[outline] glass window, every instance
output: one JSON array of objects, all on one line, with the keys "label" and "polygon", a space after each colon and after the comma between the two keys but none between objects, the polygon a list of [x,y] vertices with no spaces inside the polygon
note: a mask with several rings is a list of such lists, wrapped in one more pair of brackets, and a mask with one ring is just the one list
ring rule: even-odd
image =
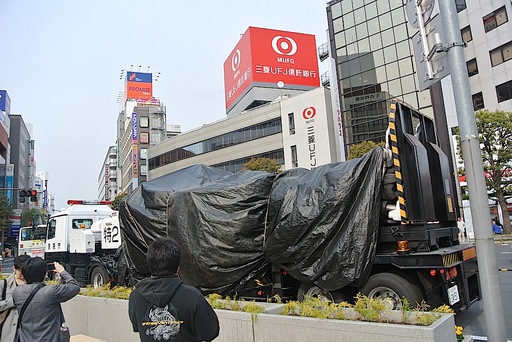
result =
[{"label": "glass window", "polygon": [[55,238],[56,228],[56,221],[55,219],[51,219],[49,222],[48,227],[47,239],[51,239]]},{"label": "glass window", "polygon": [[378,13],[377,14],[377,9],[376,2],[371,2],[365,6],[366,16],[368,19],[372,18],[377,17]]},{"label": "glass window", "polygon": [[398,61],[399,65],[400,75],[403,76],[413,74],[412,60],[410,58],[406,58]]},{"label": "glass window", "polygon": [[90,229],[91,225],[92,225],[93,221],[92,219],[72,219],[72,229]]},{"label": "glass window", "polygon": [[508,100],[512,99],[512,81],[509,81],[504,83],[497,86],[496,87],[497,98],[499,103]]},{"label": "glass window", "polygon": [[472,95],[473,105],[475,111],[479,110],[484,108],[484,104],[482,92],[479,92],[479,93]]},{"label": "glass window", "polygon": [[401,5],[398,9],[397,7],[396,9],[391,11],[391,16],[393,23],[398,24],[406,22],[406,20],[404,12],[404,9]]},{"label": "glass window", "polygon": [[377,34],[380,32],[380,28],[378,18],[373,18],[375,19],[372,19],[367,22],[368,32],[369,35]]},{"label": "glass window", "polygon": [[338,32],[340,33],[336,33],[334,37],[336,47],[341,47],[346,45],[345,37],[345,33],[343,32]]},{"label": "glass window", "polygon": [[[364,6],[364,1],[362,0],[352,0],[353,4],[353,8],[356,9],[360,7]],[[344,0],[342,1],[346,1],[348,0]]]},{"label": "glass window", "polygon": [[508,60],[512,59],[512,41],[495,49],[490,51],[490,55],[491,63],[493,67],[503,63]]},{"label": "glass window", "polygon": [[388,0],[378,0],[377,3],[378,10],[379,14],[381,14],[389,11],[390,9]]},{"label": "glass window", "polygon": [[350,44],[356,41],[357,40],[355,30],[355,28],[353,27],[346,30],[345,31],[345,36],[346,44]]},{"label": "glass window", "polygon": [[380,50],[373,51],[373,53],[372,53],[375,65],[375,66],[379,66],[384,65],[384,57],[383,50],[379,49]]},{"label": "glass window", "polygon": [[[416,94],[415,92],[413,93],[405,94],[403,97],[405,103],[409,104],[412,108],[418,108],[418,103]],[[407,91],[408,89],[404,87],[404,91]]]},{"label": "glass window", "polygon": [[332,5],[331,8],[332,17],[335,18],[337,18],[341,16],[342,14],[341,5],[341,1],[337,3]]},{"label": "glass window", "polygon": [[[389,80],[390,79],[394,79],[399,77],[400,76],[399,73],[398,62],[395,61],[386,65],[386,72]],[[394,93],[394,95],[398,95],[398,93]]]},{"label": "glass window", "polygon": [[358,53],[357,45],[357,41],[346,46],[348,56],[350,56],[354,55]]},{"label": "glass window", "polygon": [[421,92],[420,91],[419,98],[419,108],[427,107],[431,105],[432,103],[431,104],[430,89],[429,91],[428,89]]},{"label": "glass window", "polygon": [[397,96],[403,94],[403,91],[402,91],[400,79],[396,79],[388,82],[389,88],[389,93],[394,95]]},{"label": "glass window", "polygon": [[360,39],[357,44],[358,44],[358,49],[360,53],[370,52],[370,42],[368,38],[363,38],[365,39]]},{"label": "glass window", "polygon": [[474,76],[474,75],[478,74],[478,67],[476,58],[474,58],[466,63],[467,65],[468,77]]},{"label": "glass window", "polygon": [[139,138],[139,142],[144,144],[145,143],[149,143],[149,133],[147,132],[141,132]]},{"label": "glass window", "polygon": [[381,38],[379,33],[376,34],[369,37],[369,38],[371,50],[375,51],[376,50],[380,49],[384,46],[382,46]]},{"label": "glass window", "polygon": [[504,6],[499,9],[483,17],[483,21],[484,27],[485,32],[488,32],[505,23],[509,20],[508,19],[505,7]]},{"label": "glass window", "polygon": [[409,45],[408,41],[403,41],[396,44],[397,56],[398,59],[406,58],[407,57],[411,57],[412,55],[409,49]]},{"label": "glass window", "polygon": [[144,160],[147,159],[147,150],[146,148],[142,148],[140,150],[139,149],[140,159]]},{"label": "glass window", "polygon": [[295,126],[294,113],[289,113],[288,116],[289,131],[290,135],[296,134],[295,133]]},{"label": "glass window", "polygon": [[384,66],[382,66],[377,68],[376,67],[375,71],[377,79],[377,83],[381,83],[385,81],[386,81],[387,78],[386,71]]},{"label": "glass window", "polygon": [[343,24],[343,20],[340,16],[340,18],[333,20],[333,29],[335,33],[342,31],[344,29]]},{"label": "glass window", "polygon": [[355,26],[355,24],[353,12],[349,12],[351,13],[347,13],[342,17],[343,19],[343,24],[345,29],[347,29],[351,27]]},{"label": "glass window", "polygon": [[469,25],[467,26],[461,30],[461,34],[463,42],[467,42],[465,43],[472,41],[472,35],[470,26]]},{"label": "glass window", "polygon": [[354,20],[356,25],[363,23],[365,23],[366,19],[365,14],[365,10],[363,7],[354,11]]},{"label": "glass window", "polygon": [[[389,13],[383,13],[379,18],[381,30],[385,30],[390,28],[392,27],[391,14]],[[386,1],[387,3],[387,0],[383,0]]]},{"label": "glass window", "polygon": [[397,55],[396,50],[394,45],[392,45],[385,48],[383,49],[386,63],[392,62],[397,60]]},{"label": "glass window", "polygon": [[346,0],[342,1],[341,0],[342,12],[342,13],[347,14],[347,13],[352,11],[353,9],[352,5],[352,1],[348,0],[349,1]]},{"label": "glass window", "polygon": [[393,32],[392,28],[391,30],[383,31],[381,34],[383,45],[384,47],[392,45],[396,44],[395,43]]},{"label": "glass window", "polygon": [[292,166],[294,167],[298,167],[298,162],[297,149],[296,145],[292,145],[291,148],[291,156]]},{"label": "glass window", "polygon": [[146,116],[140,116],[139,120],[140,124],[141,129],[142,128],[146,128],[149,127],[149,118]]},{"label": "glass window", "polygon": [[408,34],[407,28],[407,24],[405,23],[403,23],[399,25],[394,27],[393,30],[395,35],[395,39],[397,42],[409,39]]},{"label": "glass window", "polygon": [[466,9],[466,1],[464,0],[455,0],[456,4],[456,8],[458,13],[465,9]]},{"label": "glass window", "polygon": [[366,22],[364,22],[361,24],[356,26],[356,30],[358,39],[364,38],[368,36],[368,32]]}]

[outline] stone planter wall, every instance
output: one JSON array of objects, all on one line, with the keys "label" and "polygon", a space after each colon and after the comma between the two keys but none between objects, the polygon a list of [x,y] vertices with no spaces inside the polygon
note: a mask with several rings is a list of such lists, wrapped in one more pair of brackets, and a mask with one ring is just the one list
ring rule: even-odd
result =
[{"label": "stone planter wall", "polygon": [[[287,341],[306,341],[367,342],[371,341],[396,342],[456,342],[454,316],[448,313],[428,327],[399,324],[377,323],[354,321],[333,320],[277,315],[283,305],[273,304],[262,304],[267,312],[254,316],[249,313],[223,310],[215,310],[219,318],[221,330],[216,342],[264,342]],[[82,296],[78,296],[62,305],[65,317],[72,335],[82,334],[110,342],[122,342],[139,341],[138,334],[133,332],[128,316],[128,300],[122,300]]]}]

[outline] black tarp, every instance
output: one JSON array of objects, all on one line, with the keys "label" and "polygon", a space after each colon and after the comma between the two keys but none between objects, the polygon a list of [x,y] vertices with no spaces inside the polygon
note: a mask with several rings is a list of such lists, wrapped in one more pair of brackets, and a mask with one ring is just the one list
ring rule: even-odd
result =
[{"label": "black tarp", "polygon": [[376,148],[361,158],[347,162],[329,164],[310,171],[298,168],[283,172],[280,176],[260,171],[244,171],[233,173],[201,165],[195,165],[142,184],[120,203],[120,220],[128,267],[142,277],[150,274],[144,255],[150,242],[162,236],[171,236],[181,245],[182,255],[180,275],[184,281],[201,289],[204,293],[215,292],[222,294],[241,288],[251,279],[261,274],[269,263],[277,264],[298,280],[305,282],[313,282],[328,290],[338,289],[350,283],[357,283],[368,274],[375,252],[379,217],[382,174],[382,148]]}]

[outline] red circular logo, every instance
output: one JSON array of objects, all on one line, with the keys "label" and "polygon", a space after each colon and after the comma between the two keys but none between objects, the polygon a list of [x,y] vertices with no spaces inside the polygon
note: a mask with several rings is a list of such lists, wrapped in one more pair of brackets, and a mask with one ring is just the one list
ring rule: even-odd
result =
[{"label": "red circular logo", "polygon": [[316,114],[316,109],[313,107],[308,107],[306,108],[305,108],[302,114],[303,118],[306,120],[312,119]]}]

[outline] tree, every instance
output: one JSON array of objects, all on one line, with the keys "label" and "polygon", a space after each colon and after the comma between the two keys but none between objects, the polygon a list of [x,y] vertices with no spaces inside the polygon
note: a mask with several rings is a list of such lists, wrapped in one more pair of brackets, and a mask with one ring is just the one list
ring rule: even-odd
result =
[{"label": "tree", "polygon": [[127,195],[126,193],[122,193],[122,194],[117,195],[113,201],[112,200],[111,206],[112,210],[114,210],[118,211],[119,209],[119,204],[122,199]]},{"label": "tree", "polygon": [[261,171],[265,171],[271,173],[280,173],[281,171],[281,165],[276,161],[278,160],[267,158],[253,158],[248,162],[246,163],[243,169],[244,170]]},{"label": "tree", "polygon": [[9,198],[2,193],[0,195],[0,219],[1,241],[1,245],[3,249],[4,247],[4,239],[5,231],[9,229],[12,223],[13,210],[10,203]]},{"label": "tree", "polygon": [[[512,112],[507,112],[498,110],[493,112],[484,109],[476,112],[476,123],[480,145],[486,184],[488,189],[497,200],[503,214],[503,229],[505,234],[511,234],[511,223],[506,202],[506,198],[512,194]],[[463,157],[460,144],[460,135],[459,131],[457,136],[458,142],[457,147],[459,154]]]},{"label": "tree", "polygon": [[43,224],[44,220],[42,211],[38,208],[33,208],[28,210],[27,210],[22,213],[21,222],[21,226],[23,227],[31,225],[36,224],[36,225]]},{"label": "tree", "polygon": [[347,159],[348,160],[361,157],[368,152],[378,146],[384,147],[384,142],[376,143],[375,142],[370,140],[371,141],[364,141],[358,144],[351,145],[350,147],[350,151],[348,156]]}]

